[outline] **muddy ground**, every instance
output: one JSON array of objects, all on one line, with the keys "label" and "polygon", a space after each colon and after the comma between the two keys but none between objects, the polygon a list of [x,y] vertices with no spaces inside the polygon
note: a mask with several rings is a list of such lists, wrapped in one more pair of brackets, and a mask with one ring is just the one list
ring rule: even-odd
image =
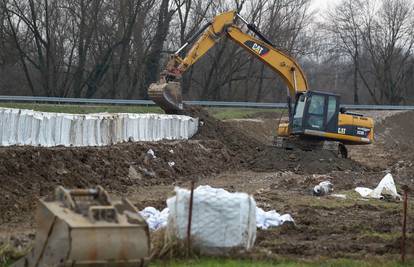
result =
[{"label": "muddy ground", "polygon": [[[33,213],[37,198],[51,192],[56,185],[63,185],[67,187],[82,187],[100,184],[117,196],[128,196],[140,209],[150,205],[164,209],[166,198],[171,195],[175,185],[188,186],[190,178],[198,179],[198,183],[222,187],[231,191],[242,191],[252,194],[259,206],[266,210],[275,209],[281,213],[291,213],[296,223],[295,227],[287,226],[266,230],[259,230],[255,248],[248,256],[262,258],[277,257],[303,259],[342,257],[361,258],[379,257],[397,258],[399,252],[401,221],[401,202],[389,200],[363,200],[352,190],[357,186],[375,187],[386,172],[392,172],[399,191],[402,184],[413,186],[414,179],[414,142],[412,133],[414,129],[413,112],[368,112],[377,121],[375,145],[350,147],[350,159],[342,159],[328,151],[321,152],[285,151],[271,146],[275,128],[280,115],[258,114],[248,119],[218,121],[200,109],[193,109],[190,114],[200,118],[203,123],[198,134],[187,142],[128,143],[102,148],[38,148],[20,147],[0,148],[0,242],[9,242],[17,246],[28,246],[34,237]],[[347,200],[331,197],[313,197],[310,190],[322,180],[330,180],[334,185],[335,193],[347,194]],[[410,204],[409,225],[410,247],[414,241],[414,208]],[[154,151],[156,158],[147,153],[150,148]]]}]

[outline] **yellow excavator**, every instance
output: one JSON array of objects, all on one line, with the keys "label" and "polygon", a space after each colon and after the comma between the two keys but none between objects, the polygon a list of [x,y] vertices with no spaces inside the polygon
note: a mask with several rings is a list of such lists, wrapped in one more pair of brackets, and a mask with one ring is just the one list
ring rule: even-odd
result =
[{"label": "yellow excavator", "polygon": [[[288,148],[293,148],[297,146],[301,148],[313,148],[325,143],[334,143],[338,145],[338,152],[343,157],[347,157],[347,151],[345,145],[370,144],[373,140],[374,133],[373,128],[373,119],[357,114],[347,112],[344,108],[340,108],[340,96],[331,93],[309,90],[309,86],[303,70],[295,60],[275,47],[257,28],[254,24],[250,24],[236,11],[230,11],[218,15],[210,22],[205,25],[197,32],[180,48],[169,58],[165,70],[161,72],[159,81],[150,85],[148,92],[149,97],[167,113],[174,114],[182,112],[184,108],[181,94],[180,77],[222,38],[227,37],[263,62],[282,77],[288,88],[288,103],[289,123],[279,123],[277,131],[279,140],[283,141],[281,146]],[[255,34],[257,38],[243,31],[238,25],[240,21],[248,26],[246,27]],[[193,44],[183,59],[180,53],[190,44]]]}]

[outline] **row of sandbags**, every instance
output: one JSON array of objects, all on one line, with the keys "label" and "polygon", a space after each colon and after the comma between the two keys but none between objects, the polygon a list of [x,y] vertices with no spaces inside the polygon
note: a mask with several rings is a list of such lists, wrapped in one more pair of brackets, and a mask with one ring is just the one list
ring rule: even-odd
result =
[{"label": "row of sandbags", "polygon": [[198,131],[198,119],[186,116],[160,114],[102,113],[82,115],[78,114],[53,113],[41,112],[30,110],[0,108],[0,142],[1,146],[22,145],[43,146],[47,147],[58,146],[102,146],[129,141],[157,141],[165,139],[170,140],[178,140],[191,138]]}]

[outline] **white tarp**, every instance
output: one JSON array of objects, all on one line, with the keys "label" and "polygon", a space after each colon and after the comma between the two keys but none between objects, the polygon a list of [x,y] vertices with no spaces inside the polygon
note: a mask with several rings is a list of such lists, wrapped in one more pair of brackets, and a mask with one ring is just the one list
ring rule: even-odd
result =
[{"label": "white tarp", "polygon": [[[256,206],[256,227],[260,229],[266,229],[279,226],[287,222],[291,222],[294,223],[293,217],[289,214],[285,214],[281,215],[274,210],[266,211]],[[167,226],[168,217],[169,213],[169,209],[165,208],[161,211],[153,207],[147,207],[140,211],[140,215],[144,217],[148,224],[150,229],[154,231],[163,228]]]},{"label": "white tarp", "polygon": [[179,115],[153,114],[134,114],[126,113],[112,114],[108,113],[88,114],[84,115],[78,114],[52,113],[16,109],[0,108],[0,142],[1,146],[22,145],[43,146],[47,147],[58,146],[101,146],[130,141],[158,141],[163,139],[172,140],[189,139],[198,131],[198,119],[187,116]]},{"label": "white tarp", "polygon": [[153,207],[147,207],[138,213],[145,219],[151,231],[152,230],[159,230],[157,229],[163,228],[167,226],[168,217],[169,213],[169,209],[165,208],[161,211]]},{"label": "white tarp", "polygon": [[256,208],[256,224],[257,228],[263,229],[267,229],[271,227],[276,227],[281,225],[285,223],[286,222],[290,222],[294,223],[294,221],[291,215],[289,214],[285,214],[281,215],[274,210],[271,210],[266,212],[262,209],[260,208]]},{"label": "white tarp", "polygon": [[[256,236],[256,220],[255,216],[256,204],[253,198],[245,193],[231,193],[223,189],[218,189],[207,186],[199,186],[194,191],[191,232],[193,243],[205,252],[212,253],[222,249],[237,247],[248,249],[253,246]],[[188,218],[190,191],[185,189],[175,188],[176,196],[172,197],[167,200],[167,205],[169,209],[168,224],[167,226],[169,235],[181,239],[185,239],[187,235]]]},{"label": "white tarp", "polygon": [[390,195],[395,199],[401,199],[401,197],[397,192],[394,180],[391,174],[387,173],[382,179],[378,185],[375,189],[372,189],[364,187],[356,187],[355,190],[357,192],[363,197],[366,198],[372,198],[381,199],[383,198],[382,194],[386,194]]}]

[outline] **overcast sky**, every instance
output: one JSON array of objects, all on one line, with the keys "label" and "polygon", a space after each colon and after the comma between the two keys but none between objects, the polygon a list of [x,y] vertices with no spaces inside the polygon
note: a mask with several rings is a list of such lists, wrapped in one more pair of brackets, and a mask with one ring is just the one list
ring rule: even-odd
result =
[{"label": "overcast sky", "polygon": [[330,8],[334,7],[336,5],[342,1],[340,0],[312,0],[311,5],[311,11],[316,11],[318,12],[317,16],[318,18],[322,17],[323,12]]}]

